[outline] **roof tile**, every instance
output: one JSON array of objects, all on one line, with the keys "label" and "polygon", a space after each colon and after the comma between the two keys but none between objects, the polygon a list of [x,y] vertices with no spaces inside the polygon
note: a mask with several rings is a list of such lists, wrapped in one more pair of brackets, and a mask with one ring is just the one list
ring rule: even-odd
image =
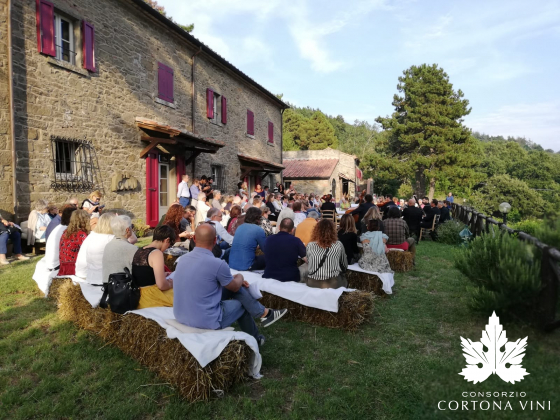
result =
[{"label": "roof tile", "polygon": [[329,178],[339,161],[338,159],[285,159],[283,161],[285,168],[283,172],[283,178]]}]

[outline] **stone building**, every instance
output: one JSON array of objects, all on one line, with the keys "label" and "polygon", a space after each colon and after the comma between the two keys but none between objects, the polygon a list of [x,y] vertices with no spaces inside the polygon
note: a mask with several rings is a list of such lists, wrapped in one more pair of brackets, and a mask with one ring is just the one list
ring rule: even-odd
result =
[{"label": "stone building", "polygon": [[176,197],[176,186],[182,174],[214,176],[218,188],[233,193],[239,180],[246,179],[252,188],[257,181],[267,184],[279,181],[282,164],[282,113],[288,106],[274,95],[188,33],[140,0],[0,0],[0,142],[0,211],[19,220],[26,218],[34,201],[42,197],[59,204],[73,195],[83,199],[93,190],[102,190],[107,209],[120,209],[153,225]]},{"label": "stone building", "polygon": [[358,157],[334,149],[328,148],[323,150],[283,151],[283,163],[285,167],[283,174],[283,179],[285,187],[293,185],[297,192],[308,193],[331,194],[339,200],[345,193],[350,197],[354,197],[358,191],[357,185],[361,185],[362,173],[358,166],[359,162]]}]

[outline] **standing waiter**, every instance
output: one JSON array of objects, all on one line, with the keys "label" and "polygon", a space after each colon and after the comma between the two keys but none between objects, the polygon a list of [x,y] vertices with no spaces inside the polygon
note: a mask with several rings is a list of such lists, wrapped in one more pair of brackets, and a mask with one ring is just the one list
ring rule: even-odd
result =
[{"label": "standing waiter", "polygon": [[183,175],[182,177],[182,181],[179,183],[178,188],[177,196],[181,205],[184,208],[190,204],[191,199],[191,195],[190,190],[188,184],[189,176],[187,175]]}]

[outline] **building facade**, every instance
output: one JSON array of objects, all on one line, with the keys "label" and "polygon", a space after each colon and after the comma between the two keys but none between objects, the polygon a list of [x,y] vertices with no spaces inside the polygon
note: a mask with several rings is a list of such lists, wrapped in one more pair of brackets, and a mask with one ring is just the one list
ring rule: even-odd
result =
[{"label": "building facade", "polygon": [[[252,188],[256,182],[271,183],[279,179],[282,166],[282,112],[288,106],[275,96],[192,36],[140,0],[0,0],[3,14],[12,18],[0,20],[0,203],[0,209],[4,216],[16,213],[16,219],[26,218],[35,200],[43,198],[60,204],[73,195],[84,199],[93,189],[102,191],[107,209],[121,210],[152,225],[176,198],[176,188],[182,174],[213,176],[218,189],[233,193],[239,180],[246,180]],[[13,101],[13,126],[15,138],[11,136],[10,97]],[[12,79],[8,69],[12,65]]]},{"label": "building facade", "polygon": [[322,150],[283,151],[283,163],[285,167],[283,174],[283,180],[286,187],[292,186],[299,192],[305,193],[330,194],[339,199],[345,194],[351,199],[357,194],[362,177],[362,173],[358,166],[359,162],[358,157],[334,149],[329,148]]}]

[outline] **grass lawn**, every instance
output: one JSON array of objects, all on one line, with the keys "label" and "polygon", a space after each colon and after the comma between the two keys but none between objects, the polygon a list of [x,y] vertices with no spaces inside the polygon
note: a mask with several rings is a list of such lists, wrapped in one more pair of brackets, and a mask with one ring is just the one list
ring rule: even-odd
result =
[{"label": "grass lawn", "polygon": [[[206,403],[189,404],[181,399],[174,390],[145,368],[91,334],[57,318],[55,304],[41,298],[32,278],[35,262],[21,262],[0,270],[0,418],[9,419],[91,418],[128,419],[172,418],[181,419],[360,419],[509,418],[560,419],[560,330],[547,335],[520,323],[503,323],[508,339],[513,341],[528,336],[528,348],[522,365],[531,373],[520,383],[512,386],[494,375],[480,385],[469,384],[458,374],[465,366],[459,336],[478,341],[490,314],[476,315],[468,310],[465,300],[466,279],[451,265],[456,249],[429,241],[419,245],[416,271],[395,275],[396,284],[392,297],[376,301],[371,322],[354,334],[292,322],[280,322],[266,331],[267,341],[262,350],[264,378],[258,381],[250,380],[230,390],[225,396]],[[438,411],[437,404],[441,400],[511,401],[514,411]],[[526,398],[462,398],[461,393],[466,391],[504,391],[527,392]],[[550,401],[551,411],[522,411],[517,400]]]}]

